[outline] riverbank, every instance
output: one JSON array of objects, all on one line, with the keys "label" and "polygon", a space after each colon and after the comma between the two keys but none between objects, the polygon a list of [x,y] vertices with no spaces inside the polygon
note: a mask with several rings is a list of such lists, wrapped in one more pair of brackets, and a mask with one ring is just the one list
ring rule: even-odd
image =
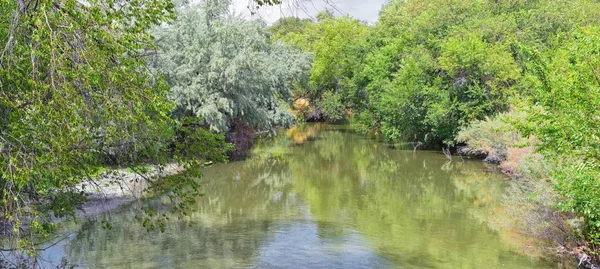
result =
[{"label": "riverbank", "polygon": [[176,163],[169,163],[164,166],[158,167],[148,167],[135,171],[130,168],[111,170],[102,173],[95,178],[82,183],[76,189],[85,193],[87,198],[81,209],[77,211],[78,217],[89,217],[109,211],[127,203],[143,197],[145,191],[148,186],[148,180],[161,178],[173,175],[178,174],[184,171],[184,167]]},{"label": "riverbank", "polygon": [[[461,155],[467,155],[495,165],[501,173],[505,174],[509,180],[509,186],[504,196],[504,209],[507,219],[503,225],[535,240],[529,247],[538,247],[544,255],[560,261],[564,268],[572,268],[575,263],[580,268],[598,268],[597,259],[588,253],[596,252],[582,236],[584,227],[582,218],[560,209],[558,204],[565,199],[557,191],[555,187],[557,182],[553,175],[554,165],[541,154],[534,150],[538,142],[534,137],[524,138],[501,117],[474,124],[474,125],[462,131],[456,139],[467,144],[458,148],[457,153]],[[518,118],[512,113],[511,118]]]},{"label": "riverbank", "polygon": [[[136,204],[127,204],[73,228],[77,236],[48,252],[63,253],[70,263],[86,268],[155,267],[189,267],[195,264],[205,264],[210,267],[291,268],[305,267],[348,268],[387,268],[410,267],[453,268],[552,268],[555,264],[514,250],[496,231],[483,224],[496,213],[505,187],[503,175],[489,172],[487,166],[475,160],[455,161],[452,165],[436,151],[414,152],[390,148],[387,144],[350,132],[346,126],[306,124],[291,131],[281,131],[275,137],[257,141],[250,156],[243,160],[220,164],[202,169],[204,178],[197,180],[203,195],[184,218],[165,225],[164,233],[150,233],[136,220]],[[102,220],[110,222],[111,229],[105,229]]]}]

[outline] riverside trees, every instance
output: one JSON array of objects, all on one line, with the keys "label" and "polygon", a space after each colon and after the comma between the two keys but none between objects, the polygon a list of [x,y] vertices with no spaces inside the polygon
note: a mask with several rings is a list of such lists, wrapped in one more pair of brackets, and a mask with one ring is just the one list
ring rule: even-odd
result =
[{"label": "riverside trees", "polygon": [[228,3],[224,1],[208,1],[199,6],[187,6],[182,9],[176,21],[172,24],[157,30],[157,36],[159,52],[153,60],[154,66],[164,74],[171,86],[170,97],[177,104],[179,113],[193,115],[203,119],[210,129],[222,132],[229,131],[237,119],[243,124],[258,129],[271,130],[277,126],[286,125],[291,122],[285,105],[293,83],[305,76],[310,67],[310,56],[279,42],[269,43],[265,24],[260,21],[248,21],[234,17],[228,11]]},{"label": "riverside trees", "polygon": [[[588,0],[566,1],[450,1],[428,0],[402,1],[390,1],[382,10],[378,22],[372,27],[343,22],[349,18],[327,18],[316,21],[285,19],[273,27],[276,38],[316,54],[311,83],[321,93],[334,89],[343,96],[326,95],[323,111],[333,111],[337,118],[340,110],[352,108],[354,116],[349,120],[358,131],[375,133],[391,143],[411,141],[440,146],[455,146],[457,134],[462,130],[489,135],[511,136],[513,141],[533,141],[539,138],[538,151],[555,171],[544,171],[554,184],[559,195],[546,205],[555,210],[559,208],[584,220],[584,238],[598,246],[600,230],[598,190],[597,125],[597,61],[599,44],[595,27],[599,22],[600,3]],[[327,37],[352,33],[352,41]],[[517,133],[534,136],[530,140],[513,138]],[[520,122],[514,127],[499,118]],[[340,27],[331,33],[325,30],[333,25]],[[519,115],[519,119],[509,119],[514,115]],[[495,122],[502,122],[501,126],[493,126]],[[325,85],[320,82],[339,82]],[[535,198],[536,193],[525,193]],[[322,79],[335,76],[335,80]]]},{"label": "riverside trees", "polygon": [[600,168],[600,112],[598,108],[600,104],[600,56],[598,52],[600,48],[600,28],[596,26],[587,26],[567,34],[558,36],[555,41],[557,45],[554,50],[545,52],[532,52],[536,61],[531,64],[536,74],[532,89],[536,106],[530,110],[529,117],[523,129],[526,134],[536,136],[541,142],[538,146],[540,152],[546,156],[555,168],[550,173],[556,181],[556,191],[561,195],[560,208],[568,212],[572,212],[584,219],[583,235],[597,251],[600,246]]},{"label": "riverside trees", "polygon": [[264,22],[258,21],[248,21],[235,17],[228,13],[228,1],[207,1],[199,5],[183,6],[177,20],[168,26],[157,29],[157,36],[159,53],[153,58],[153,64],[166,78],[171,88],[169,96],[177,106],[177,115],[191,115],[202,119],[202,124],[214,131],[234,133],[236,136],[230,141],[239,146],[245,145],[255,131],[273,131],[276,126],[288,126],[292,120],[287,110],[287,104],[292,86],[307,76],[310,69],[311,56],[280,42],[270,42]]},{"label": "riverside trees", "polygon": [[154,39],[148,32],[150,27],[173,18],[173,4],[169,1],[141,1],[124,4],[118,1],[19,1],[3,1],[0,5],[2,53],[0,59],[0,201],[3,232],[12,236],[15,249],[33,251],[39,235],[47,237],[56,225],[49,220],[55,217],[75,218],[75,210],[85,201],[85,194],[76,188],[81,182],[91,178],[99,166],[108,162],[121,165],[135,165],[141,162],[164,163],[169,153],[169,145],[173,138],[173,130],[177,124],[167,116],[173,105],[165,99],[166,85],[162,80],[152,80],[150,74],[143,68],[145,60],[144,55]]},{"label": "riverside trees", "polygon": [[[135,167],[141,164],[164,164],[169,161],[182,161],[190,168],[197,165],[198,158],[222,160],[227,147],[222,136],[198,127],[197,120],[170,115],[178,106],[167,98],[170,84],[160,74],[151,72],[147,67],[148,56],[156,52],[151,28],[175,20],[175,5],[169,0],[114,1],[108,0],[76,1],[16,0],[0,2],[0,198],[2,232],[11,239],[11,249],[30,252],[36,251],[36,243],[48,237],[57,225],[50,220],[54,218],[75,219],[77,210],[86,200],[85,192],[79,188],[82,182],[91,181],[101,166],[112,165]],[[253,113],[256,118],[269,119],[273,115],[285,120],[286,115],[274,113],[280,102],[275,96],[286,96],[285,82],[297,74],[290,62],[304,57],[280,45],[267,46],[265,39],[260,40],[261,28],[254,23],[229,23],[239,37],[249,30],[253,33],[243,48],[250,58],[233,58],[240,69],[265,68],[258,73],[228,73],[230,62],[222,58],[204,64],[218,66],[222,72],[215,78],[215,72],[208,74],[212,82],[237,85],[240,81],[247,81],[247,86],[252,87],[254,82],[271,82],[268,89],[253,87],[253,96],[234,93],[243,88],[228,88],[227,97],[236,96],[239,107],[227,107],[238,112],[230,116],[252,113],[250,106],[274,108]],[[199,191],[193,177],[169,177],[166,184],[150,179],[150,197],[168,196],[167,209],[182,215]],[[239,46],[224,37],[211,40],[225,47],[213,51],[219,55]],[[149,209],[141,220],[151,229],[153,220],[166,220],[165,216]],[[205,116],[219,132],[224,125],[209,113],[196,116]],[[284,120],[276,120],[266,127],[270,128]],[[174,95],[182,94],[175,86]],[[269,77],[255,79],[256,74]]]},{"label": "riverside trees", "polygon": [[[3,222],[12,235],[22,235],[26,230],[45,235],[52,230],[51,217],[74,216],[74,209],[86,199],[75,187],[106,163],[134,166],[141,163],[159,163],[199,155],[222,160],[223,138],[204,129],[241,135],[229,140],[240,144],[255,130],[270,130],[291,120],[285,109],[289,94],[312,98],[329,121],[340,121],[351,109],[356,116],[350,120],[359,131],[379,133],[390,142],[413,141],[454,146],[457,133],[473,123],[520,106],[531,110],[520,131],[541,139],[540,150],[559,169],[553,174],[563,209],[585,218],[585,238],[597,245],[599,240],[598,172],[596,117],[598,30],[600,4],[590,0],[560,1],[444,1],[438,0],[392,1],[383,8],[379,22],[371,27],[349,17],[336,18],[324,11],[317,20],[285,19],[267,31],[263,22],[244,21],[230,15],[224,1],[206,0],[200,7],[184,5],[176,21],[174,4],[167,0],[111,1],[75,1],[18,0],[0,2],[0,157],[0,205],[4,208]],[[309,77],[310,57],[273,40],[279,40],[315,55]],[[17,245],[21,248],[34,249],[31,237]],[[193,190],[196,186],[189,180],[180,182]],[[280,1],[256,1],[259,6]],[[150,72],[145,64],[152,54]]]},{"label": "riverside trees", "polygon": [[314,59],[310,75],[310,81],[293,93],[297,97],[305,97],[317,102],[318,109],[322,114],[323,118],[331,122],[342,121],[345,117],[345,109],[354,108],[363,101],[361,95],[355,95],[353,91],[349,91],[353,76],[360,68],[361,61],[364,55],[360,52],[360,45],[368,31],[368,27],[357,20],[347,16],[335,18],[330,11],[324,11],[317,15],[317,21],[303,20],[292,18],[283,18],[271,28],[274,40],[280,40],[293,45],[301,49],[305,52],[314,54]]},{"label": "riverside trees", "polygon": [[512,98],[529,95],[532,91],[528,84],[527,60],[518,48],[523,46],[552,51],[552,40],[554,36],[571,31],[580,25],[596,23],[598,19],[592,14],[598,10],[598,5],[590,1],[561,2],[545,1],[532,2],[516,1],[497,2],[493,1],[432,1],[394,1],[383,9],[379,21],[372,31],[365,66],[356,78],[357,90],[364,89],[369,93],[369,107],[360,114],[358,122],[364,127],[378,129],[387,139],[396,140],[422,141],[431,144],[453,144],[458,130],[472,122],[508,110]]}]

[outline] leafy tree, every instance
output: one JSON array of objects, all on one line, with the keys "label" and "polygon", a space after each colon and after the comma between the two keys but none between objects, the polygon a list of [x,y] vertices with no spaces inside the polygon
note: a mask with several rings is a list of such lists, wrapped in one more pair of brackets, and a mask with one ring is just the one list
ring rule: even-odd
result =
[{"label": "leafy tree", "polygon": [[517,42],[544,50],[552,48],[552,36],[569,31],[580,25],[596,23],[598,18],[592,14],[600,9],[594,1],[572,1],[559,3],[552,1],[450,1],[427,0],[423,1],[393,1],[384,7],[379,20],[363,46],[367,53],[363,66],[356,72],[353,81],[357,93],[366,92],[368,101],[358,117],[357,125],[363,130],[374,129],[382,133],[387,140],[416,140],[432,144],[442,143],[452,145],[459,129],[472,122],[508,110],[510,97],[527,96],[533,94],[529,89],[525,63],[529,59],[522,58],[516,50]]},{"label": "leafy tree", "polygon": [[600,198],[597,194],[600,190],[600,131],[599,121],[600,115],[597,108],[600,104],[600,81],[598,75],[600,40],[600,28],[595,26],[582,28],[572,34],[559,37],[555,42],[560,46],[555,50],[542,53],[533,49],[524,49],[534,60],[530,65],[537,78],[531,83],[536,95],[531,99],[538,105],[530,111],[529,124],[522,126],[527,133],[540,139],[539,150],[554,163],[555,170],[553,175],[557,180],[557,190],[564,199],[560,204],[563,209],[583,217],[585,221],[584,233],[587,240],[595,247],[600,247]]},{"label": "leafy tree", "polygon": [[[167,116],[174,106],[166,99],[167,85],[163,80],[153,78],[145,67],[146,57],[154,39],[148,30],[154,26],[166,22],[174,17],[173,4],[166,0],[131,1],[127,2],[107,0],[79,1],[72,0],[50,1],[0,1],[0,147],[0,199],[2,232],[10,236],[16,250],[34,251],[39,236],[47,237],[57,224],[50,221],[54,218],[75,218],[75,211],[87,200],[80,188],[82,182],[90,180],[100,167],[108,163],[133,167],[142,163],[161,164],[174,159],[184,161],[173,149],[179,139],[175,132],[183,126]],[[151,195],[172,197],[170,209],[179,212],[189,200],[186,195],[197,193],[197,184],[189,178],[175,178],[171,180],[172,186],[160,185],[151,177]],[[202,148],[208,152],[198,154],[222,159],[223,137],[197,129],[194,142],[211,146]],[[146,223],[154,219],[146,215]]]},{"label": "leafy tree", "polygon": [[273,130],[276,126],[289,125],[291,118],[286,110],[292,84],[304,77],[310,66],[310,57],[279,42],[270,43],[265,23],[258,21],[246,21],[228,14],[228,3],[224,1],[208,1],[198,6],[187,6],[183,7],[177,20],[172,24],[157,30],[159,53],[154,59],[153,64],[166,75],[167,80],[171,86],[170,97],[177,104],[180,114],[198,116],[212,130],[223,132],[232,131],[236,123],[259,130]]},{"label": "leafy tree", "polygon": [[340,94],[335,92],[328,91],[323,94],[320,99],[318,104],[322,111],[323,115],[328,122],[339,122],[345,119],[345,107],[341,99],[342,98]]},{"label": "leafy tree", "polygon": [[274,38],[296,46],[307,52],[314,54],[314,59],[310,79],[310,91],[306,97],[319,101],[325,92],[332,91],[339,94],[341,105],[350,108],[357,100],[350,90],[354,88],[350,86],[351,79],[359,68],[363,55],[360,51],[361,42],[368,32],[368,27],[357,20],[347,16],[335,18],[330,11],[324,11],[317,16],[318,20],[309,24],[306,20],[292,19],[283,19],[273,26],[275,34]]},{"label": "leafy tree", "polygon": [[285,17],[280,19],[275,23],[267,29],[272,33],[271,40],[279,40],[290,34],[302,34],[302,32],[306,30],[306,26],[307,27],[314,22],[309,19],[305,19],[294,17]]}]

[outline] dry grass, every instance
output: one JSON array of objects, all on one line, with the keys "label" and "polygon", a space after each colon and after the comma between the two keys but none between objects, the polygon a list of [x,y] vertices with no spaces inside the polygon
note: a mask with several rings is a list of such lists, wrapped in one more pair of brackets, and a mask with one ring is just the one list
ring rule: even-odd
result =
[{"label": "dry grass", "polygon": [[519,168],[527,158],[541,159],[541,155],[534,153],[534,147],[535,146],[531,145],[526,147],[508,147],[506,157],[506,159],[500,162],[499,166],[502,171],[506,174],[512,176],[520,176],[519,172],[520,172]]}]

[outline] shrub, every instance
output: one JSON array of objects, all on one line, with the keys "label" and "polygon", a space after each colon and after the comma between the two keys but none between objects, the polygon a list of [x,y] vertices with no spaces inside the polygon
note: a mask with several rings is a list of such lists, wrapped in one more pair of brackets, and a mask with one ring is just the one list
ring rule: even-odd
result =
[{"label": "shrub", "polygon": [[457,142],[468,144],[461,150],[465,153],[475,155],[485,155],[488,162],[499,163],[508,160],[509,152],[512,153],[512,157],[516,157],[520,150],[518,148],[531,144],[532,139],[525,139],[515,128],[512,123],[525,120],[526,113],[508,112],[509,113],[503,113],[491,118],[488,117],[484,120],[477,121],[462,129],[456,137]]},{"label": "shrub", "polygon": [[[552,163],[538,154],[527,154],[514,168],[519,177],[514,177],[505,193],[504,206],[504,212],[511,221],[499,220],[505,226],[509,226],[523,235],[538,240],[542,240],[549,244],[567,247],[581,244],[581,229],[576,218],[570,213],[562,212],[558,206],[558,202],[563,198],[556,192],[554,186],[556,182],[551,176],[553,167]],[[546,250],[550,252],[555,252],[555,248]]]},{"label": "shrub", "polygon": [[538,146],[539,151],[556,167],[552,175],[557,180],[556,189],[564,200],[560,205],[563,210],[584,218],[584,236],[593,247],[600,247],[600,185],[600,131],[598,127],[600,99],[600,82],[598,78],[598,66],[600,66],[600,27],[584,27],[570,34],[558,37],[556,43],[560,46],[544,55],[532,49],[525,50],[535,60],[530,68],[536,72],[537,80],[532,84],[536,95],[536,102],[539,107],[530,111],[527,123],[524,127],[524,131],[539,138],[541,142]]},{"label": "shrub", "polygon": [[500,114],[495,117],[473,123],[459,132],[456,140],[467,145],[462,150],[468,154],[487,155],[486,160],[492,162],[499,163],[499,167],[512,178],[504,195],[502,218],[497,220],[497,224],[506,228],[505,230],[512,230],[532,240],[542,240],[549,244],[565,246],[580,244],[581,235],[577,220],[572,214],[562,212],[559,203],[563,198],[555,189],[556,181],[553,176],[555,168],[552,162],[533,150],[538,142],[535,138],[524,138],[516,128],[519,124],[523,124],[526,120],[528,114],[514,111]]},{"label": "shrub", "polygon": [[341,94],[332,91],[328,91],[323,94],[318,104],[322,112],[324,118],[329,122],[333,123],[343,121],[345,118],[345,106],[342,100]]},{"label": "shrub", "polygon": [[287,110],[288,106],[287,101],[293,88],[297,87],[301,79],[307,76],[310,68],[311,56],[280,42],[270,42],[266,26],[262,21],[247,21],[229,14],[228,1],[205,1],[198,5],[192,4],[182,7],[177,20],[156,30],[159,53],[154,55],[151,62],[157,70],[164,73],[170,85],[170,96],[180,113],[200,117],[211,130],[224,133],[230,131],[238,121],[249,127],[258,131],[273,131],[276,127],[289,125],[292,120]]}]

